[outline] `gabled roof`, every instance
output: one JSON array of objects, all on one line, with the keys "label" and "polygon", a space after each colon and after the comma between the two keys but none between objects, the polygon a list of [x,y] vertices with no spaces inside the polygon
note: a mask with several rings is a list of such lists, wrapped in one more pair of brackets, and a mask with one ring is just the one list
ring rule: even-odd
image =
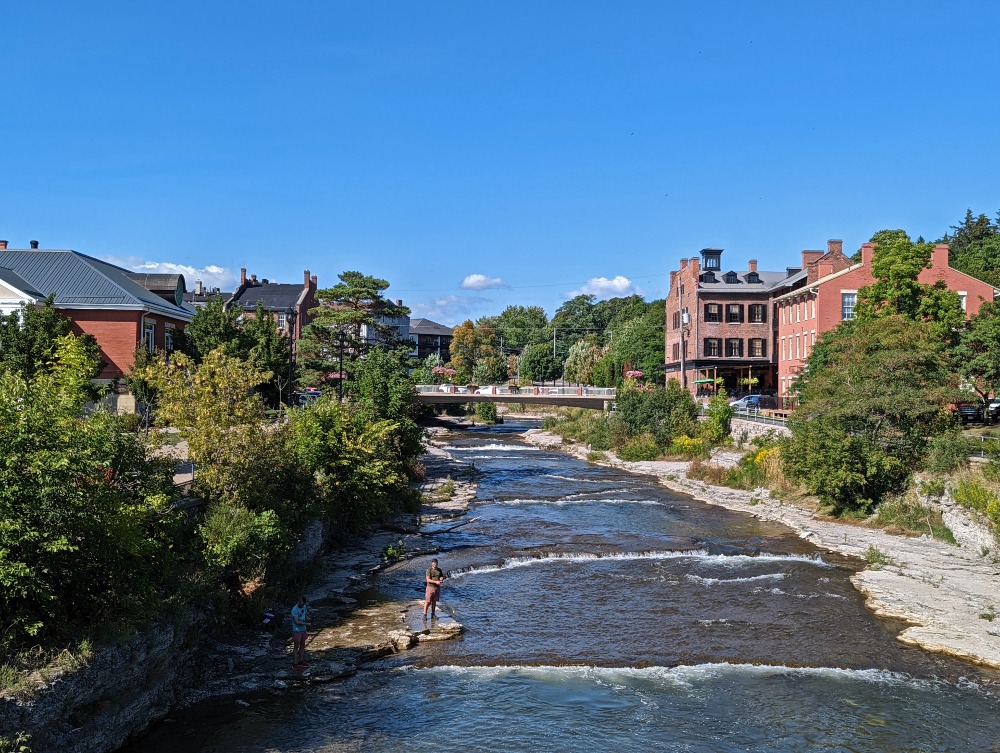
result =
[{"label": "gabled roof", "polygon": [[38,300],[46,298],[40,291],[36,290],[32,284],[18,275],[11,269],[0,267],[0,284],[9,289],[24,296]]},{"label": "gabled roof", "polygon": [[259,301],[265,310],[278,311],[296,307],[304,289],[302,284],[291,284],[269,283],[263,285],[249,286],[237,291],[229,301],[229,305],[237,305],[246,310],[255,310]]},{"label": "gabled roof", "polygon": [[425,318],[414,318],[410,320],[409,332],[412,335],[453,336],[453,328],[445,326]]},{"label": "gabled roof", "polygon": [[187,321],[192,318],[192,312],[172,304],[130,279],[127,270],[72,250],[8,250],[0,250],[0,267],[8,268],[28,283],[44,297],[54,293],[56,307],[67,309],[100,309],[147,310]]}]

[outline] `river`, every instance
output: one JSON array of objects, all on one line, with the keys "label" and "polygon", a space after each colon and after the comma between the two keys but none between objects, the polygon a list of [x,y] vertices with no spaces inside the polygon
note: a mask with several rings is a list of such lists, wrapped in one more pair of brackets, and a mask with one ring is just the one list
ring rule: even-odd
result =
[{"label": "river", "polygon": [[[176,715],[127,750],[154,753],[318,752],[583,751],[1000,751],[1000,704],[996,679],[967,664],[904,646],[894,639],[900,625],[872,616],[848,578],[862,564],[813,547],[786,528],[685,498],[644,477],[587,464],[559,452],[540,450],[518,441],[518,423],[453,437],[448,450],[473,463],[483,476],[470,514],[480,520],[437,538],[445,581],[443,607],[466,627],[461,639],[426,645],[367,666],[351,679],[318,688],[255,699],[249,706],[211,704]],[[426,558],[399,563],[376,577],[365,597],[401,601],[418,599]]]}]

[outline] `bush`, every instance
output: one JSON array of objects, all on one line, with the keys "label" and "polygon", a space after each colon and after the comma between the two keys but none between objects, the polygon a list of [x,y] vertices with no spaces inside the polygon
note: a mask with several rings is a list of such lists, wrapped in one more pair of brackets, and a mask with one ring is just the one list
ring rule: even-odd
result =
[{"label": "bush", "polygon": [[489,423],[497,423],[498,417],[496,404],[489,402],[481,402],[476,404],[475,410],[476,416],[479,420]]},{"label": "bush", "polygon": [[213,567],[233,573],[242,581],[259,576],[269,563],[276,561],[291,549],[289,532],[282,524],[276,512],[270,509],[257,513],[244,507],[218,502],[211,505],[198,532],[204,543],[205,559]]},{"label": "bush", "polygon": [[957,503],[985,517],[992,526],[995,538],[1000,542],[1000,499],[995,492],[972,478],[964,478],[959,481],[951,493]]},{"label": "bush", "polygon": [[592,450],[606,451],[612,448],[610,420],[606,415],[598,411],[586,409],[569,409],[561,412],[556,416],[545,417],[542,427],[557,434],[566,439],[590,445]]},{"label": "bush", "polygon": [[649,461],[656,460],[661,454],[660,449],[654,437],[651,433],[646,433],[633,438],[629,440],[620,448],[616,452],[619,457],[623,460],[632,462],[637,461]]},{"label": "bush", "polygon": [[705,457],[708,450],[706,442],[703,438],[692,438],[684,435],[674,438],[668,449],[667,454],[675,456],[679,456],[687,458],[696,458]]},{"label": "bush", "polygon": [[970,457],[978,447],[979,443],[966,437],[960,431],[950,431],[932,437],[928,444],[923,466],[927,472],[944,474],[968,467]]}]

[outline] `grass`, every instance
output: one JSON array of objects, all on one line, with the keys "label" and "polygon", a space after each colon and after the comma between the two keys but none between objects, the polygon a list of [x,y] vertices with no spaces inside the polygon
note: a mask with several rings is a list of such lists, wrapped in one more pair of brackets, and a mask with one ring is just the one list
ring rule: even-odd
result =
[{"label": "grass", "polygon": [[883,552],[873,545],[870,544],[864,555],[871,568],[877,570],[887,566],[893,566],[897,564],[893,558]]},{"label": "grass", "polygon": [[[46,651],[39,646],[5,657],[5,663],[0,664],[0,695],[9,695],[22,700],[28,700],[40,682],[47,682],[62,673],[75,670],[87,665],[95,652],[90,637],[84,637],[72,650],[68,647],[58,651]],[[0,753],[5,749],[0,747]]]},{"label": "grass", "polygon": [[592,462],[597,463],[605,461],[607,457],[605,452],[592,451],[587,454],[586,458],[588,462]]},{"label": "grass", "polygon": [[994,605],[989,605],[986,611],[978,615],[980,618],[987,621],[992,622],[994,621],[997,615],[996,608]]},{"label": "grass", "polygon": [[927,534],[932,537],[952,544],[956,543],[953,533],[945,524],[939,511],[920,504],[911,491],[900,495],[887,498],[879,505],[874,514],[867,522],[871,525],[881,528],[890,533],[901,534]]},{"label": "grass", "polygon": [[407,550],[405,544],[401,541],[396,542],[396,543],[388,545],[383,552],[383,558],[389,560],[398,559],[406,555]]}]

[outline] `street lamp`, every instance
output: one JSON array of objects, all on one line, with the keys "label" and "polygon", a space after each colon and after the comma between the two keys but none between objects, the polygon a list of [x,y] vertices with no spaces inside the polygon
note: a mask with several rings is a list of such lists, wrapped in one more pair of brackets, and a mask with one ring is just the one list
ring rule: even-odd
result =
[{"label": "street lamp", "polygon": [[294,352],[294,323],[296,319],[297,313],[294,308],[289,307],[286,312],[286,327],[288,336],[289,346],[288,375],[288,405],[291,409],[293,400],[293,374]]}]

